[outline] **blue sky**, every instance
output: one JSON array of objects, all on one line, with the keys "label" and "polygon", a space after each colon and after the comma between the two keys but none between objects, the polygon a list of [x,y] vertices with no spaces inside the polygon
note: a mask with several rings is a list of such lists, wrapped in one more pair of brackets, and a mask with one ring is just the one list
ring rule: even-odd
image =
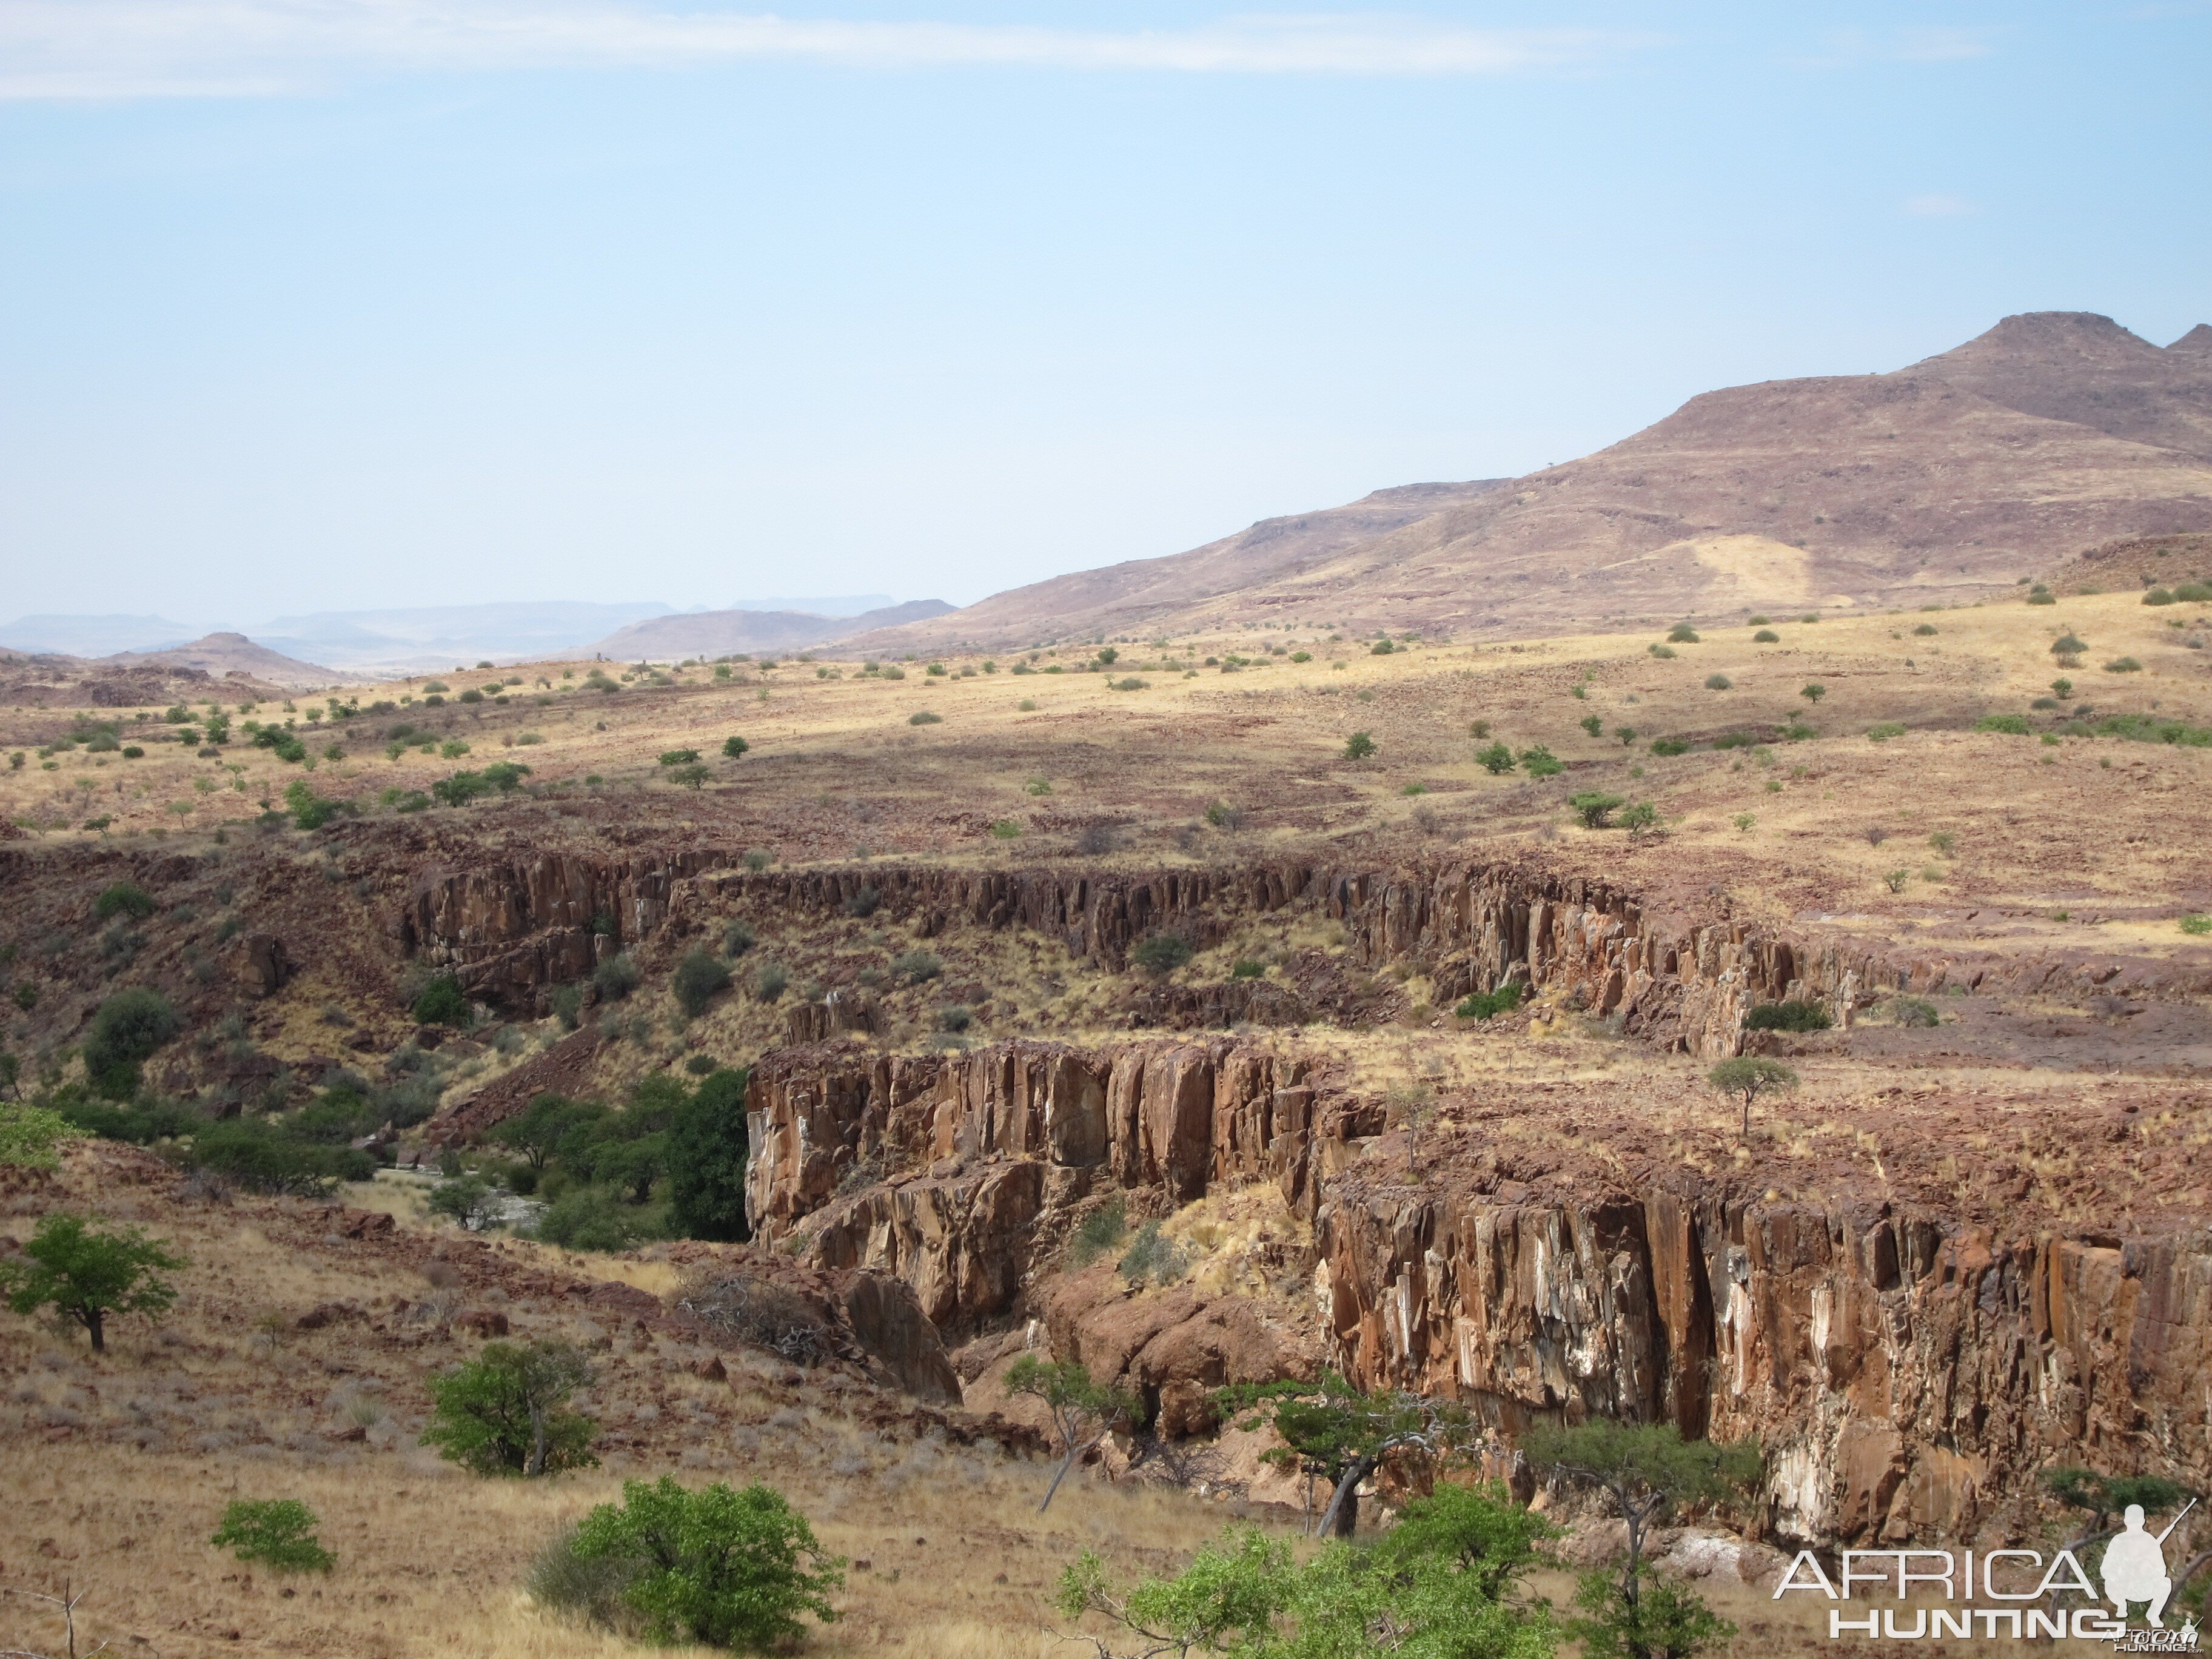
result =
[{"label": "blue sky", "polygon": [[681,0],[0,0],[0,612],[136,611],[214,623],[299,611],[544,597],[715,604],[761,592],[874,591],[963,600],[1059,571],[1174,551],[1271,516],[1414,480],[1507,475],[1598,447],[1724,383],[1897,368],[2027,309],[2099,310],[2162,344],[2212,314],[2212,5],[1478,6],[1248,14],[1178,4],[792,4],[778,14]]}]

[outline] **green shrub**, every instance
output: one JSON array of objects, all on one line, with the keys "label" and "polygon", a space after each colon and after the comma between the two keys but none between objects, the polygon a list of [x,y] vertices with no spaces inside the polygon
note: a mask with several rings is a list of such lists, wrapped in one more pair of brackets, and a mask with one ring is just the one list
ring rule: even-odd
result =
[{"label": "green shrub", "polygon": [[1650,746],[1650,752],[1656,756],[1665,757],[1674,757],[1688,752],[1692,746],[1686,740],[1674,738],[1660,738],[1653,741]]},{"label": "green shrub", "polygon": [[909,715],[908,723],[911,726],[917,726],[931,724],[942,723],[942,716],[932,711],[921,710]]},{"label": "green shrub", "polygon": [[1623,797],[1591,791],[1577,793],[1570,796],[1568,804],[1581,817],[1584,827],[1592,830],[1608,828],[1610,813],[1625,804]]},{"label": "green shrub", "polygon": [[972,1010],[964,1005],[952,1004],[941,1006],[937,1012],[933,1023],[937,1030],[950,1034],[956,1034],[968,1030],[974,1018]]},{"label": "green shrub", "polygon": [[696,749],[683,748],[659,752],[657,763],[665,768],[692,765],[700,760],[700,753]]},{"label": "green shrub", "polygon": [[1908,1027],[1933,1028],[1940,1024],[1940,1015],[1936,1004],[1924,999],[1900,996],[1891,1000],[1887,1010],[1898,1024]]},{"label": "green shrub", "polygon": [[1930,623],[1923,623],[1915,626],[1911,631],[1915,636],[1931,636],[1936,635],[1939,630]]},{"label": "green shrub", "polygon": [[592,975],[592,983],[603,1001],[618,1001],[624,1000],[635,991],[641,981],[641,971],[626,951],[606,958],[597,965]]},{"label": "green shrub", "polygon": [[1671,646],[1660,643],[1655,643],[1648,647],[1650,653],[1656,658],[1662,659],[1673,659],[1677,654]]},{"label": "green shrub", "polygon": [[2077,656],[2087,651],[2087,643],[2069,632],[2053,641],[2050,649],[2053,655],[2063,657]]},{"label": "green shrub", "polygon": [[2193,914],[2180,917],[2177,924],[2185,935],[2203,936],[2212,933],[2212,915]]},{"label": "green shrub", "polygon": [[1017,821],[1010,819],[1003,819],[993,822],[988,831],[994,838],[1006,840],[1019,838],[1024,833],[1022,824]]},{"label": "green shrub", "polygon": [[1833,1022],[1826,1009],[1815,1000],[1788,1000],[1756,1006],[1749,1012],[1746,1021],[1747,1030],[1808,1032],[1830,1029]]},{"label": "green shrub", "polygon": [[1079,1270],[1088,1267],[1103,1255],[1120,1249],[1127,1232],[1125,1201],[1117,1194],[1087,1214],[1077,1228],[1066,1251],[1071,1265]]},{"label": "green shrub", "polygon": [[1143,1222],[1116,1267],[1118,1273],[1133,1285],[1149,1282],[1165,1286],[1179,1282],[1188,1271],[1188,1258],[1182,1249],[1162,1234],[1160,1222],[1155,1219]]},{"label": "green shrub", "polygon": [[106,1098],[125,1101],[137,1093],[142,1064],[182,1030],[183,1020],[164,994],[149,988],[137,988],[119,992],[104,1001],[94,1015],[82,1046],[82,1059],[95,1091]]},{"label": "green shrub", "polygon": [[682,958],[672,977],[672,989],[684,1012],[695,1018],[704,1012],[714,996],[729,986],[732,977],[729,968],[706,949],[695,947]]},{"label": "green shrub", "polygon": [[2144,605],[2159,606],[2174,604],[2177,597],[2173,592],[2161,586],[2154,586],[2143,593],[2142,602]]},{"label": "green shrub", "polygon": [[804,1518],[774,1489],[757,1483],[738,1492],[719,1482],[695,1493],[665,1475],[658,1482],[625,1481],[622,1504],[599,1504],[579,1524],[571,1550],[580,1559],[645,1564],[622,1592],[623,1601],[643,1618],[649,1639],[665,1644],[684,1641],[757,1653],[793,1645],[806,1633],[798,1615],[807,1613],[825,1624],[839,1617],[827,1595],[843,1584],[843,1559],[826,1555]]},{"label": "green shrub", "polygon": [[1724,690],[1732,689],[1733,682],[1725,673],[1716,672],[1708,676],[1704,683],[1706,690]]},{"label": "green shrub", "polygon": [[2039,586],[2027,595],[2027,603],[2032,605],[2054,605],[2057,603],[2056,596],[2046,588]]},{"label": "green shrub", "polygon": [[598,1463],[589,1449],[597,1425],[566,1406],[571,1393],[591,1380],[591,1370],[580,1354],[563,1343],[534,1342],[526,1346],[497,1341],[486,1344],[477,1358],[426,1381],[434,1407],[421,1443],[435,1447],[444,1457],[483,1476],[538,1476]]},{"label": "green shrub", "polygon": [[1583,718],[1577,724],[1592,738],[1599,737],[1601,733],[1603,722],[1601,717],[1594,713]]},{"label": "green shrub", "polygon": [[2180,602],[2194,604],[2212,604],[2212,585],[2200,582],[2190,582],[2179,585],[2173,590],[2175,599]]},{"label": "green shrub", "polygon": [[298,1499],[260,1501],[238,1500],[227,1505],[221,1525],[210,1540],[213,1547],[231,1548],[240,1561],[261,1563],[279,1572],[330,1571],[337,1559],[316,1538],[317,1516]]},{"label": "green shrub", "polygon": [[429,981],[419,993],[410,1008],[411,1016],[419,1024],[465,1028],[472,1022],[472,1012],[469,1000],[452,975],[441,975]]},{"label": "green shrub", "polygon": [[1190,941],[1178,933],[1160,932],[1150,935],[1138,944],[1132,954],[1132,959],[1138,967],[1155,975],[1165,975],[1189,962],[1194,952]]},{"label": "green shrub", "polygon": [[1978,719],[1974,728],[1977,732],[1993,732],[2023,736],[2030,734],[2030,725],[2026,716],[2015,714],[1991,714]]},{"label": "green shrub", "polygon": [[720,751],[725,757],[733,759],[739,758],[749,750],[750,744],[741,736],[732,735],[726,738]]},{"label": "green shrub", "polygon": [[1344,759],[1360,760],[1370,757],[1377,752],[1378,746],[1367,732],[1355,732],[1347,738],[1342,752]]},{"label": "green shrub", "polygon": [[722,942],[725,954],[733,958],[741,957],[757,943],[756,934],[749,924],[741,918],[732,919],[725,930]]},{"label": "green shrub", "polygon": [[1905,734],[1906,727],[1899,723],[1893,722],[1881,722],[1869,727],[1865,734],[1872,742],[1881,743]]},{"label": "green shrub", "polygon": [[[60,1142],[73,1136],[72,1125],[58,1110],[18,1103],[0,1115],[0,1166],[52,1170],[58,1167]],[[18,1070],[17,1056],[0,1054],[0,1086],[14,1089]]]},{"label": "green shrub", "polygon": [[1760,629],[1753,636],[1753,642],[1761,644],[1779,642],[1780,635],[1770,629]]},{"label": "green shrub", "polygon": [[760,1001],[772,1003],[778,1000],[789,985],[789,974],[781,964],[772,962],[765,962],[756,970],[753,984],[753,994]]},{"label": "green shrub", "polygon": [[602,1187],[589,1186],[573,1188],[551,1203],[540,1217],[531,1233],[539,1240],[571,1251],[615,1252],[629,1249],[650,1232],[647,1218],[634,1206],[624,1205]]},{"label": "green shrub", "polygon": [[1512,750],[1502,741],[1498,741],[1475,752],[1474,759],[1493,775],[1502,775],[1513,769],[1516,763]]},{"label": "green shrub", "polygon": [[2142,665],[2132,656],[2123,656],[2106,662],[2103,665],[2105,672],[2114,673],[2124,673],[2141,672]]},{"label": "green shrub", "polygon": [[1519,759],[1522,768],[1530,777],[1546,777],[1558,775],[1564,769],[1563,765],[1545,745],[1539,744],[1522,751]]},{"label": "green shrub", "polygon": [[1668,642],[1676,644],[1700,642],[1700,636],[1696,630],[1686,623],[1681,623],[1671,629],[1666,637]]},{"label": "green shrub", "polygon": [[1517,1009],[1522,1002],[1527,988],[1519,982],[1509,982],[1499,985],[1490,993],[1472,994],[1455,1006],[1454,1012],[1458,1018],[1483,1020]]},{"label": "green shrub", "polygon": [[1231,979],[1236,980],[1254,979],[1263,977],[1265,971],[1264,965],[1257,961],[1247,959],[1240,959],[1234,963],[1231,969]]},{"label": "green shrub", "polygon": [[142,889],[131,882],[118,881],[105,888],[94,902],[95,918],[104,922],[120,915],[133,920],[143,920],[151,915],[157,907],[153,898]]}]

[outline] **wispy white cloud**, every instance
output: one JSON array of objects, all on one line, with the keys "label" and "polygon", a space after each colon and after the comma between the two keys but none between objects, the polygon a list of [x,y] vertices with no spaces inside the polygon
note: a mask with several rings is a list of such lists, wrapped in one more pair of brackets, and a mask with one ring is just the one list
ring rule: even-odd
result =
[{"label": "wispy white cloud", "polygon": [[1979,212],[1978,205],[1966,198],[1954,194],[1930,193],[1911,196],[1904,203],[1904,210],[1908,216],[1918,217],[1954,217],[1972,216]]},{"label": "wispy white cloud", "polygon": [[1020,25],[809,20],[708,9],[668,10],[615,0],[0,0],[0,99],[75,99],[257,95],[307,90],[349,73],[401,70],[666,67],[774,59],[875,68],[1020,67],[1108,71],[1402,76],[1497,76],[1575,65],[1652,44],[1651,38],[1583,29],[1477,29],[1407,17],[1309,15],[1237,17],[1190,29],[1119,31]]}]

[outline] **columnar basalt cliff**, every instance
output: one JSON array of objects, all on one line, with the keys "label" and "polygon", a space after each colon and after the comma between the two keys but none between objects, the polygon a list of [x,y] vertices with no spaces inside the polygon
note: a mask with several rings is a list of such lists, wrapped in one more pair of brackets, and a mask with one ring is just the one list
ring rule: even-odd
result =
[{"label": "columnar basalt cliff", "polygon": [[[1622,1173],[1580,1196],[1539,1195],[1502,1170],[1413,1186],[1384,1180],[1356,1153],[1382,1126],[1380,1107],[1329,1090],[1298,1059],[1223,1042],[1131,1044],[1096,1053],[1029,1043],[909,1060],[832,1045],[775,1054],[753,1074],[749,1204],[764,1239],[800,1236],[802,1254],[827,1267],[882,1268],[913,1282],[931,1319],[957,1334],[1023,1311],[1046,1317],[1056,1346],[1075,1340],[1079,1322],[1062,1305],[1030,1305],[1038,1269],[1054,1261],[1074,1205],[1104,1188],[1145,1190],[1172,1206],[1219,1185],[1269,1182],[1315,1226],[1314,1273],[1331,1361],[1366,1388],[1400,1387],[1462,1399],[1501,1430],[1591,1415],[1677,1424],[1686,1433],[1756,1437],[1769,1455],[1771,1525],[1783,1535],[1832,1541],[1973,1535],[2029,1495],[2039,1467],[2085,1458],[2212,1480],[2212,1253],[2200,1235],[2130,1239],[1992,1231],[1883,1199],[1826,1206],[1782,1200],[1679,1167]],[[1205,1426],[1187,1378],[1131,1376],[1176,1405],[1176,1425]]]},{"label": "columnar basalt cliff", "polygon": [[[1944,964],[1892,964],[1834,944],[1815,948],[1727,921],[1675,921],[1650,915],[1639,898],[1602,883],[1504,863],[1458,863],[1400,872],[1348,872],[1291,860],[1235,870],[976,872],[902,865],[759,873],[733,867],[722,852],[697,850],[677,857],[599,860],[562,854],[424,875],[397,922],[402,947],[455,971],[470,993],[502,1006],[532,1006],[550,985],[583,975],[599,957],[670,927],[685,931],[709,914],[732,908],[754,916],[834,915],[866,888],[886,914],[908,920],[927,937],[956,926],[1026,929],[1060,940],[1073,954],[1119,969],[1146,933],[1173,927],[1202,946],[1220,939],[1234,917],[1307,908],[1345,926],[1355,958],[1370,966],[1411,963],[1431,975],[1440,996],[1455,998],[1515,979],[1562,994],[1663,1046],[1715,1055],[1736,1050],[1744,1012],[1753,1002],[1796,997],[1826,1000],[1842,1015],[1883,989],[1929,989],[1944,982]],[[1248,996],[1234,1012],[1265,1021],[1267,1006]]]}]

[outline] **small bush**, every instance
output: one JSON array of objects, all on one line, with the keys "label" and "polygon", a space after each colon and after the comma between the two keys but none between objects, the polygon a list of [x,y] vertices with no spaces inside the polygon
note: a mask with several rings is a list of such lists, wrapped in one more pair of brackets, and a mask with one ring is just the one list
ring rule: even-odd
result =
[{"label": "small bush", "polygon": [[2203,936],[2212,933],[2212,915],[2196,914],[2180,917],[2177,924],[2185,935]]},{"label": "small bush", "polygon": [[1483,1020],[1517,1009],[1522,1002],[1526,988],[1518,982],[1509,982],[1497,987],[1491,993],[1472,994],[1457,1005],[1453,1012],[1458,1018]]},{"label": "small bush", "polygon": [[1978,732],[2026,736],[2029,734],[2030,727],[2027,716],[2014,714],[1992,714],[1978,720],[1974,729]]},{"label": "small bush", "polygon": [[1167,975],[1188,963],[1193,955],[1193,948],[1188,939],[1176,933],[1163,932],[1152,934],[1138,944],[1132,954],[1133,960],[1138,967],[1156,976]]},{"label": "small bush", "polygon": [[2159,606],[2168,605],[2176,602],[2176,594],[2162,586],[2154,586],[2143,593],[2142,602],[2144,605]]},{"label": "small bush", "polygon": [[2053,641],[2050,648],[2052,654],[2061,657],[2078,656],[2087,650],[2087,642],[2082,641],[2069,631]]},{"label": "small bush", "polygon": [[733,735],[726,738],[720,751],[726,758],[738,759],[749,750],[750,745],[743,737]]},{"label": "small bush", "polygon": [[1911,997],[1896,997],[1890,1001],[1888,1007],[1891,1016],[1899,1025],[1917,1028],[1934,1028],[1940,1024],[1940,1012],[1933,1001]]},{"label": "small bush", "polygon": [[1724,690],[1732,689],[1733,682],[1725,673],[1716,672],[1708,676],[1704,683],[1706,690]]},{"label": "small bush", "polygon": [[1519,758],[1521,766],[1529,776],[1540,778],[1558,775],[1564,769],[1563,765],[1544,744],[1537,744],[1522,751]]},{"label": "small bush", "polygon": [[1233,964],[1231,977],[1234,980],[1256,979],[1263,976],[1265,972],[1264,965],[1259,962],[1249,959],[1240,959]]},{"label": "small bush", "polygon": [[1475,752],[1474,759],[1493,775],[1499,775],[1512,770],[1516,763],[1514,754],[1508,745],[1502,741],[1497,741]]},{"label": "small bush", "polygon": [[1923,623],[1916,626],[1911,631],[1915,636],[1932,636],[1938,633],[1937,629],[1932,624]]},{"label": "small bush", "polygon": [[1760,629],[1753,636],[1753,642],[1761,644],[1779,642],[1780,635],[1770,629]]},{"label": "small bush", "polygon": [[1377,752],[1378,746],[1367,732],[1355,732],[1347,738],[1342,752],[1344,759],[1360,760],[1370,757]]},{"label": "small bush", "polygon": [[137,1093],[140,1066],[182,1029],[183,1020],[164,994],[149,988],[137,988],[118,993],[103,1002],[94,1017],[80,1050],[95,1091],[108,1099],[127,1100]]},{"label": "small bush", "polygon": [[2106,662],[2103,665],[2105,672],[2114,673],[2124,673],[2141,672],[2142,665],[2132,656],[2123,656]]},{"label": "small bush", "polygon": [[728,967],[707,950],[695,947],[682,958],[672,980],[672,989],[684,1012],[695,1018],[704,1012],[714,996],[729,986],[732,976]]},{"label": "small bush", "polygon": [[2045,588],[2039,586],[2027,596],[2027,603],[2032,605],[2056,605],[2057,597]]},{"label": "small bush", "polygon": [[910,985],[918,984],[937,978],[943,972],[943,963],[934,953],[926,949],[917,947],[900,953],[892,958],[890,965],[892,972],[902,982]]},{"label": "small bush", "polygon": [[465,1027],[471,1022],[471,1012],[469,1000],[453,976],[441,975],[427,982],[410,1006],[411,1017],[420,1024]]},{"label": "small bush", "polygon": [[934,1022],[935,1029],[945,1033],[959,1033],[968,1030],[973,1020],[973,1011],[964,1005],[953,1004],[941,1006],[937,1012]]},{"label": "small bush", "polygon": [[1141,1225],[1117,1266],[1117,1272],[1133,1285],[1150,1282],[1164,1286],[1179,1282],[1188,1272],[1188,1257],[1179,1246],[1162,1235],[1160,1222],[1148,1219]]},{"label": "small bush", "polygon": [[2178,585],[2173,590],[2174,597],[2178,601],[2192,604],[2203,604],[2212,603],[2212,586],[2197,581]]},{"label": "small bush", "polygon": [[1869,727],[1865,734],[1869,739],[1875,743],[1881,743],[1905,735],[1906,729],[1902,724],[1894,722],[1881,722]]},{"label": "small bush", "polygon": [[1666,636],[1668,642],[1676,644],[1700,642],[1700,636],[1696,630],[1686,623],[1676,624]]},{"label": "small bush", "polygon": [[748,850],[744,855],[743,863],[749,872],[760,873],[769,868],[774,863],[774,854],[766,848],[756,848]]},{"label": "small bush", "polygon": [[1595,830],[1609,827],[1610,813],[1625,804],[1623,797],[1595,792],[1581,792],[1570,796],[1568,804],[1580,817],[1585,828]]},{"label": "small bush", "polygon": [[635,991],[641,981],[641,971],[626,951],[609,957],[597,964],[592,975],[592,984],[604,1001],[618,1001],[624,1000]]},{"label": "small bush", "polygon": [[1069,1245],[1067,1253],[1071,1265],[1079,1269],[1087,1267],[1106,1253],[1120,1249],[1128,1231],[1124,1200],[1117,1195],[1088,1213],[1078,1226]]},{"label": "small bush", "polygon": [[279,1572],[330,1571],[337,1558],[316,1539],[317,1516],[298,1499],[267,1501],[234,1500],[225,1510],[222,1523],[210,1540],[214,1547],[231,1548],[240,1561],[261,1563]]},{"label": "small bush", "polygon": [[880,905],[880,891],[872,884],[864,884],[841,900],[840,909],[844,915],[858,919],[870,917]]},{"label": "small bush", "polygon": [[1746,1020],[1747,1030],[1807,1032],[1830,1029],[1833,1022],[1826,1010],[1819,1002],[1808,1000],[1791,1000],[1754,1006]]},{"label": "small bush", "polygon": [[1665,757],[1674,757],[1688,752],[1692,746],[1686,740],[1674,738],[1660,738],[1653,741],[1650,746],[1650,752],[1656,756]]},{"label": "small bush", "polygon": [[98,920],[105,921],[120,915],[133,920],[143,920],[151,915],[157,907],[152,897],[134,884],[119,880],[105,888],[95,899],[94,914]]},{"label": "small bush", "polygon": [[909,716],[908,723],[911,726],[917,726],[931,724],[942,723],[942,716],[932,711],[924,710],[916,712]]},{"label": "small bush", "polygon": [[1006,840],[1019,838],[1024,834],[1024,826],[1017,821],[1009,819],[995,820],[990,826],[989,833],[994,839]]},{"label": "small bush", "polygon": [[696,763],[700,758],[700,752],[696,749],[684,748],[660,752],[658,757],[658,763],[664,768],[689,766]]},{"label": "small bush", "polygon": [[1649,647],[1650,654],[1656,658],[1662,659],[1673,659],[1677,654],[1671,646],[1659,643],[1656,643]]},{"label": "small bush", "polygon": [[760,1001],[771,1003],[778,1000],[789,985],[789,973],[780,964],[770,962],[763,963],[756,972],[753,986],[754,995]]},{"label": "small bush", "polygon": [[619,1564],[642,1564],[621,1595],[644,1620],[647,1638],[664,1645],[682,1641],[754,1652],[788,1649],[804,1637],[803,1612],[826,1624],[840,1616],[826,1598],[843,1583],[843,1559],[823,1553],[805,1520],[775,1490],[757,1483],[739,1492],[719,1483],[693,1493],[665,1475],[657,1483],[625,1481],[623,1504],[599,1504],[580,1522],[570,1550],[582,1561],[610,1557]]}]

